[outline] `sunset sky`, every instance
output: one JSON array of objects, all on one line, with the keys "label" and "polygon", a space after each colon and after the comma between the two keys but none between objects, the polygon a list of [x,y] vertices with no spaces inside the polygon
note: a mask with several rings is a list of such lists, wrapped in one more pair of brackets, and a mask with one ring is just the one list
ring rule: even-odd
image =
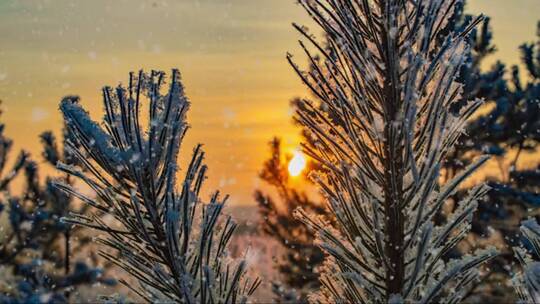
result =
[{"label": "sunset sky", "polygon": [[[58,135],[61,129],[61,118],[57,108],[62,95],[79,94],[84,105],[96,119],[102,116],[100,90],[103,85],[116,85],[127,80],[128,72],[142,68],[170,70],[175,67],[180,69],[192,106],[188,116],[192,128],[183,146],[183,155],[189,155],[196,142],[204,143],[210,168],[207,189],[219,188],[232,195],[232,202],[240,204],[253,204],[252,192],[259,183],[257,173],[268,154],[266,143],[275,135],[282,137],[287,150],[292,153],[300,141],[297,130],[291,123],[289,102],[293,97],[306,95],[305,90],[285,60],[286,51],[292,52],[300,63],[304,62],[297,45],[298,36],[291,27],[291,22],[308,23],[307,17],[294,0],[114,0],[71,1],[59,0],[0,0],[0,97],[3,101],[1,121],[7,125],[6,134],[15,141],[15,150],[22,148],[29,150],[37,160],[41,160],[38,135],[45,130],[52,130]],[[517,48],[521,43],[534,40],[537,21],[540,17],[540,0],[469,0],[468,12],[482,12],[491,17],[498,52],[489,62],[499,59],[514,65],[519,59]]]}]

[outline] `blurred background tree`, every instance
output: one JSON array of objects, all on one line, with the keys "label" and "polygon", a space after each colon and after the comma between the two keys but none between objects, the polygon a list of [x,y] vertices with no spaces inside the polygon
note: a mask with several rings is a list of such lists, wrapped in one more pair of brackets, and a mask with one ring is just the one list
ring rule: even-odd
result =
[{"label": "blurred background tree", "polygon": [[[308,211],[322,216],[327,214],[324,206],[317,201],[311,200],[305,192],[297,190],[291,183],[288,165],[292,158],[291,154],[283,153],[280,138],[275,138],[269,142],[270,157],[264,164],[259,176],[263,181],[274,188],[277,194],[277,200],[257,189],[254,195],[259,207],[259,212],[263,220],[261,228],[262,232],[275,239],[284,246],[284,252],[282,256],[277,258],[276,266],[282,281],[272,282],[272,288],[276,302],[291,302],[306,303],[308,293],[319,288],[318,276],[314,268],[322,263],[324,256],[321,250],[314,243],[314,234],[302,223],[291,215],[296,208],[301,207]],[[314,162],[309,162],[303,172],[308,172],[314,169]]]},{"label": "blurred background tree", "polygon": [[[104,276],[102,268],[91,266],[98,264],[97,256],[85,248],[92,240],[91,235],[59,220],[73,211],[85,212],[84,209],[76,208],[73,198],[55,188],[51,183],[58,179],[71,184],[68,175],[55,178],[46,176],[44,184],[40,183],[38,164],[24,151],[20,152],[13,166],[6,172],[6,163],[8,163],[12,145],[12,141],[4,136],[4,125],[0,124],[0,192],[0,228],[2,232],[0,239],[0,275],[3,279],[0,288],[0,303],[60,303],[83,300],[79,292],[80,286],[102,283],[106,285],[114,285],[115,281]],[[59,160],[72,163],[72,159],[67,152],[58,148],[57,142],[52,132],[44,132],[41,136],[44,160],[47,165],[55,166]],[[19,176],[24,179],[22,189],[19,195],[14,195],[11,184]],[[82,260],[83,250],[87,260]],[[65,139],[70,134],[64,134]]]},{"label": "blurred background tree", "polygon": [[[466,85],[463,101],[472,97],[485,98],[488,102],[485,111],[469,122],[466,133],[462,136],[456,149],[445,165],[446,178],[450,178],[470,163],[473,158],[483,153],[491,154],[499,172],[487,171],[486,178],[491,189],[485,199],[480,203],[473,222],[472,230],[475,234],[469,238],[467,246],[475,247],[487,242],[495,243],[503,253],[489,263],[491,272],[483,281],[479,282],[470,295],[481,301],[494,302],[514,301],[512,287],[506,283],[513,257],[510,247],[517,245],[519,238],[519,223],[524,219],[538,212],[531,209],[540,206],[540,197],[538,193],[540,185],[539,165],[537,160],[522,163],[523,156],[537,152],[540,135],[540,80],[538,71],[540,70],[540,39],[535,43],[526,43],[519,47],[526,76],[521,73],[519,66],[512,66],[509,71],[504,63],[497,62],[484,73],[481,68],[482,62],[489,55],[494,53],[496,49],[491,43],[492,34],[488,27],[483,26],[471,37],[472,49],[470,64],[464,67],[461,73],[462,82]],[[468,189],[463,189],[455,195],[455,201],[465,195]]]}]

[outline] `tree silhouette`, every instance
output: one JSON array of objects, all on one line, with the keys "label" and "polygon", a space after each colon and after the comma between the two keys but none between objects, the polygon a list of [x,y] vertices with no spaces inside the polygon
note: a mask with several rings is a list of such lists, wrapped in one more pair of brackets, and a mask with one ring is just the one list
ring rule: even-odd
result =
[{"label": "tree silhouette", "polygon": [[[74,205],[72,196],[64,194],[52,186],[53,181],[61,179],[66,183],[71,183],[67,177],[59,178],[46,177],[44,186],[39,183],[37,162],[31,160],[28,153],[22,151],[13,166],[0,180],[2,195],[0,202],[0,215],[7,214],[7,224],[1,226],[3,232],[0,241],[0,265],[7,284],[11,286],[1,290],[0,303],[62,303],[77,299],[82,300],[77,287],[99,283],[114,285],[115,281],[103,275],[103,269],[89,265],[87,261],[81,261],[81,252],[89,253],[87,246],[91,241],[91,237],[59,220],[73,211],[84,213],[84,209],[77,209]],[[55,166],[60,159],[70,164],[69,156],[59,151],[54,137],[51,132],[46,132],[41,135],[46,163]],[[0,171],[4,171],[13,142],[3,135],[4,125],[0,125]],[[8,186],[23,172],[24,184],[21,195],[14,195]],[[97,257],[90,255],[88,260],[94,264],[98,264]]]},{"label": "tree silhouette", "polygon": [[[259,211],[262,217],[261,228],[265,234],[278,240],[284,247],[284,252],[281,258],[277,263],[277,268],[281,276],[281,281],[273,282],[273,292],[275,293],[277,302],[286,302],[303,303],[307,302],[307,295],[319,287],[318,274],[313,270],[323,262],[323,253],[314,243],[315,235],[300,221],[292,217],[294,210],[301,207],[315,214],[324,215],[328,213],[321,203],[311,200],[306,193],[297,190],[290,184],[287,164],[291,157],[282,153],[281,142],[278,138],[274,138],[269,144],[270,148],[270,158],[265,162],[262,170],[259,175],[262,180],[276,189],[278,200],[273,199],[271,195],[264,194],[261,190],[256,190],[255,197],[259,207]],[[314,169],[307,167],[308,171]]]}]

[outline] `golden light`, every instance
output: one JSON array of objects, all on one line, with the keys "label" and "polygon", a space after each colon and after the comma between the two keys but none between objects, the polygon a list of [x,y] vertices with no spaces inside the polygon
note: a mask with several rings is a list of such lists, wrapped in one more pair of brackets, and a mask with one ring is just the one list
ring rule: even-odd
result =
[{"label": "golden light", "polygon": [[294,153],[293,151],[293,156],[289,163],[288,167],[288,171],[291,176],[295,177],[301,174],[301,173],[304,169],[306,165],[306,160],[303,154],[299,151],[295,151]]}]

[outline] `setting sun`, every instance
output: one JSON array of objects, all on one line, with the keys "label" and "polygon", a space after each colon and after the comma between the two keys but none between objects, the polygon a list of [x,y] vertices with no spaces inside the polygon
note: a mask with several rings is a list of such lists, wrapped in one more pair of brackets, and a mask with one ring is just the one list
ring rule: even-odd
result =
[{"label": "setting sun", "polygon": [[299,151],[295,151],[293,157],[290,161],[288,167],[289,174],[294,177],[300,175],[301,171],[302,172],[306,165],[306,160],[303,154]]}]

